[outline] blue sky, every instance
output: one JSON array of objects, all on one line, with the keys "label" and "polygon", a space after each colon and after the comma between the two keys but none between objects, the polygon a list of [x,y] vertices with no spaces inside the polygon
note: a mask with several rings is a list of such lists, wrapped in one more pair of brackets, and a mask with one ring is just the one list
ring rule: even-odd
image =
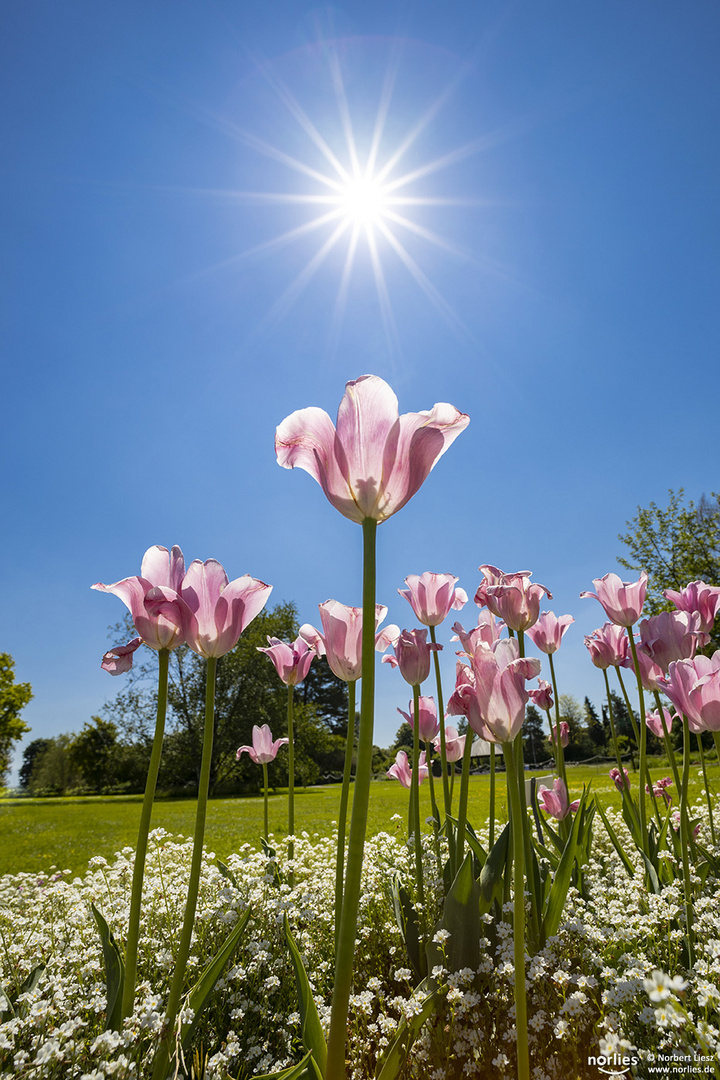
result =
[{"label": "blue sky", "polygon": [[[472,596],[482,563],[527,570],[553,591],[552,610],[576,616],[556,661],[561,691],[602,701],[602,678],[588,661],[581,637],[604,621],[598,604],[577,597],[593,578],[617,569],[618,533],[637,508],[682,485],[693,498],[718,487],[711,400],[717,397],[720,11],[712,0],[605,0],[355,3],[324,8],[287,0],[271,4],[35,0],[0,7],[0,226],[4,251],[0,330],[4,372],[0,428],[4,496],[0,643],[36,695],[24,714],[35,738],[79,729],[120,687],[98,667],[122,603],[88,588],[136,573],[148,545],[179,543],[188,558],[219,557],[233,578],[247,572],[274,585],[271,601],[295,600],[301,621],[316,622],[319,601],[360,602],[360,529],[334,511],[310,476],[278,468],[273,451],[274,428],[290,411],[313,404],[335,414],[346,381],[371,372],[391,382],[404,413],[449,400],[472,419],[413,501],[379,530],[379,599],[390,607],[389,620],[411,627],[411,610],[396,592],[409,572],[452,571]],[[327,206],[290,200],[329,192],[317,173],[337,177],[324,149],[349,162],[343,107],[362,163],[370,150],[382,101],[387,105],[377,164],[406,148],[389,176],[413,203],[393,208],[406,222],[388,221],[396,245],[376,230],[376,264],[361,233],[343,305],[338,304],[350,229],[319,259],[338,222],[309,227]],[[391,743],[409,689],[386,664],[378,672],[377,743]],[[443,654],[448,688],[454,667],[453,645]]]}]

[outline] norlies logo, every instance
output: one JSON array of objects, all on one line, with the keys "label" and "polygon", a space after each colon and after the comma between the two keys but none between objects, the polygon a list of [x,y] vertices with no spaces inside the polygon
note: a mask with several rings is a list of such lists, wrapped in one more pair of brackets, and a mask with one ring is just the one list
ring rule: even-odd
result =
[{"label": "norlies logo", "polygon": [[589,1065],[595,1065],[599,1072],[609,1075],[618,1075],[618,1072],[625,1072],[632,1066],[639,1065],[639,1056],[615,1053],[608,1055],[589,1056],[587,1060]]}]

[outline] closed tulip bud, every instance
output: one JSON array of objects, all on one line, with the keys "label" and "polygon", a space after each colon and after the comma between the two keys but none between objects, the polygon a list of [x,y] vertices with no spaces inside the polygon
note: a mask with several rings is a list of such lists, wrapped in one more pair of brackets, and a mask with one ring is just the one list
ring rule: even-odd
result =
[{"label": "closed tulip bud", "polygon": [[443,622],[451,609],[459,610],[467,603],[468,597],[463,589],[454,587],[458,579],[450,574],[425,572],[421,575],[409,575],[405,580],[408,589],[397,591],[410,603],[417,618],[425,626],[435,626]]},{"label": "closed tulip bud", "polygon": [[[433,697],[419,696],[418,713],[419,719],[418,730],[419,738],[427,743],[434,739],[439,730],[436,705]],[[397,711],[402,715],[413,730],[415,725],[413,703],[410,701],[407,713],[398,708]]]},{"label": "closed tulip bud", "polygon": [[629,641],[626,629],[611,622],[606,622],[603,626],[584,638],[584,642],[590,653],[590,657],[593,664],[600,669],[604,670],[611,666],[623,666],[628,657],[629,647]]},{"label": "closed tulip bud", "polygon": [[639,619],[644,603],[648,580],[647,572],[642,571],[640,579],[632,583],[622,582],[618,575],[610,573],[599,579],[592,579],[597,591],[596,593],[585,591],[580,594],[581,598],[596,598],[602,605],[610,621],[617,625],[629,628]]},{"label": "closed tulip bud", "polygon": [[421,685],[429,676],[431,651],[441,651],[442,645],[427,642],[427,630],[416,629],[411,631],[403,630],[394,645],[394,655],[385,655],[382,662],[389,663],[394,667],[399,667],[401,675],[412,686]]},{"label": "closed tulip bud", "polygon": [[570,614],[558,617],[552,612],[543,612],[539,617],[535,625],[528,629],[528,633],[536,647],[545,654],[551,654],[557,651],[560,646],[563,637],[570,625],[575,621]]}]

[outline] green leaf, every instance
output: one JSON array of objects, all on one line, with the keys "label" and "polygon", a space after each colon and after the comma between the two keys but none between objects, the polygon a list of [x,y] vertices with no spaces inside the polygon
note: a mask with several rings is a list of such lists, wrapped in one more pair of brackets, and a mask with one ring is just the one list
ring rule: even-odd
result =
[{"label": "green leaf", "polygon": [[391,882],[391,894],[396,922],[405,943],[408,958],[419,981],[424,976],[424,968],[420,942],[420,932],[417,914],[408,890],[401,884],[398,877],[394,876]]},{"label": "green leaf", "polygon": [[659,894],[662,890],[657,874],[656,869],[651,860],[642,850],[640,853],[645,864],[653,893]]},{"label": "green leaf", "polygon": [[187,1048],[198,1024],[201,1013],[209,1001],[216,984],[234,951],[247,925],[251,915],[251,911],[249,907],[244,913],[215,956],[202,972],[198,980],[188,995],[187,1004],[194,1012],[194,1016],[191,1022],[182,1025],[181,1040],[183,1049]]},{"label": "green leaf", "polygon": [[439,929],[446,929],[450,935],[445,950],[445,960],[439,947],[435,942],[428,943],[428,968],[432,969],[435,964],[442,964],[450,971],[457,971],[466,967],[476,970],[480,962],[479,940],[481,936],[480,899],[480,887],[473,875],[473,854],[468,852],[445,900],[442,918]]},{"label": "green leaf", "polygon": [[480,875],[479,881],[484,911],[488,911],[491,905],[496,892],[503,882],[508,855],[508,850],[510,834],[510,826],[508,822],[504,827],[487,858]]},{"label": "green leaf", "polygon": [[[15,1007],[17,1000],[21,995],[33,991],[37,985],[43,972],[45,971],[46,965],[42,962],[35,966],[21,984],[16,992],[12,994],[8,994],[0,983],[0,1017],[12,1018],[16,1015],[16,1011]],[[18,1009],[18,1014],[22,1016],[26,1010],[22,1007]]]},{"label": "green leaf", "polygon": [[324,1035],[314,999],[300,953],[291,933],[289,923],[286,915],[284,921],[285,934],[294,968],[299,1001],[303,1047],[312,1053],[312,1057],[324,1076],[327,1060],[327,1049]]},{"label": "green leaf", "polygon": [[233,886],[237,889],[239,889],[238,883],[234,874],[226,864],[219,859],[217,859],[215,864],[223,877],[230,881]]},{"label": "green leaf", "polygon": [[[440,996],[438,991],[434,990],[426,997],[420,1010],[408,1019],[403,1018],[400,1022],[395,1037],[383,1056],[379,1061],[376,1069],[375,1080],[395,1080],[400,1076],[412,1046],[423,1025],[436,1007]],[[427,989],[429,981],[425,980],[417,990]]]},{"label": "green leaf", "polygon": [[122,998],[125,974],[124,961],[119,947],[106,921],[95,905],[91,904],[92,912],[100,934],[105,968],[107,1007],[106,1030],[120,1031],[122,1026]]},{"label": "green leaf", "polygon": [[635,870],[623,847],[608,819],[601,805],[598,801],[596,805],[604,824],[609,837],[626,870],[630,877],[634,877]]},{"label": "green leaf", "polygon": [[[559,925],[571,880],[573,866],[575,859],[581,816],[579,810],[575,815],[571,831],[557,869],[553,876],[552,883],[544,910],[541,931],[542,943],[555,934]],[[584,792],[581,801],[581,808],[585,798]]]},{"label": "green leaf", "polygon": [[317,1064],[314,1059],[311,1051],[308,1051],[301,1061],[296,1065],[275,1073],[258,1076],[253,1076],[253,1080],[323,1080],[322,1074],[319,1069]]}]

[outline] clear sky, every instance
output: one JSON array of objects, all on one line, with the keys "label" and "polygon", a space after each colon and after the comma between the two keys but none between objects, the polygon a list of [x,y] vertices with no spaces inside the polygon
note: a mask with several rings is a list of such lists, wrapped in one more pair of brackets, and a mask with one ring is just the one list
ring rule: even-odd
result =
[{"label": "clear sky", "polygon": [[[527,570],[553,591],[552,610],[576,618],[556,661],[561,691],[602,702],[602,678],[590,663],[581,638],[605,620],[598,604],[577,595],[617,564],[618,534],[637,508],[682,485],[693,498],[717,488],[720,9],[714,0],[560,0],[382,1],[319,6],[291,0],[263,4],[180,0],[32,0],[0,5],[0,230],[3,252],[0,309],[2,487],[0,642],[36,695],[24,714],[35,738],[79,729],[120,687],[98,665],[123,604],[89,589],[137,572],[150,544],[181,545],[188,559],[217,557],[233,578],[247,572],[275,586],[271,601],[295,600],[301,621],[317,622],[317,604],[329,598],[360,604],[360,528],[334,511],[309,475],[279,469],[272,449],[275,426],[294,409],[317,404],[334,416],[346,381],[371,372],[391,382],[404,413],[448,400],[472,419],[411,503],[379,529],[379,600],[390,606],[389,620],[411,628],[412,610],[395,592],[409,572],[450,571],[472,596],[482,563]],[[353,174],[352,150],[385,186],[382,222],[359,229],[352,260],[353,225],[342,212],[342,173]],[[389,745],[411,694],[397,672],[379,668],[376,743]],[[449,690],[456,645],[443,657]]]}]

